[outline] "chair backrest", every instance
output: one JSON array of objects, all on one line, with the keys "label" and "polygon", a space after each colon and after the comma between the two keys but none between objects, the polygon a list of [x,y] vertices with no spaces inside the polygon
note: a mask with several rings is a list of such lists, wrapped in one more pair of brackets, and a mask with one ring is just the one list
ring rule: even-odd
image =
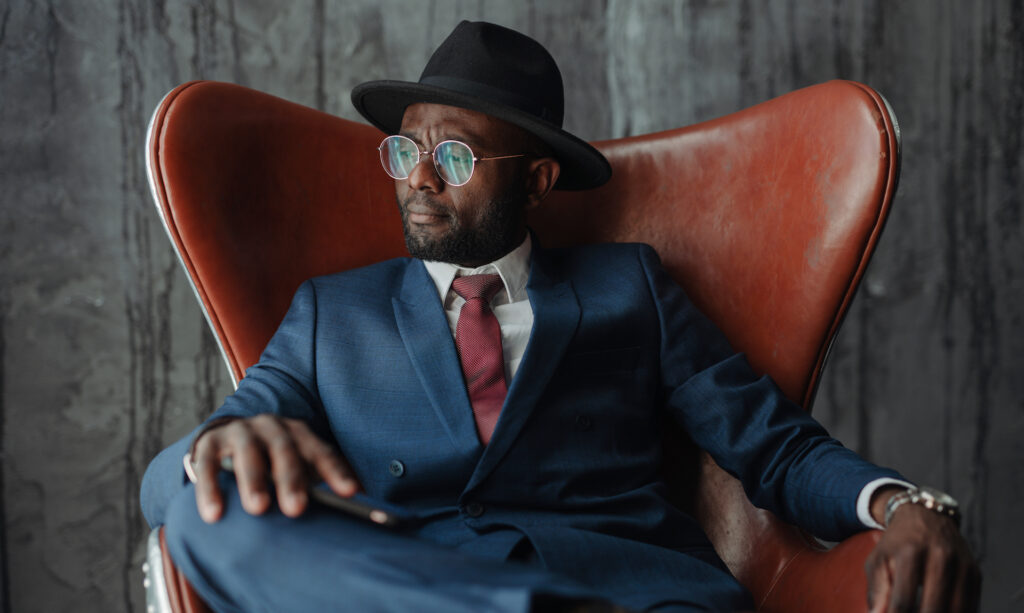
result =
[{"label": "chair backrest", "polygon": [[[551,246],[607,241],[641,241],[654,245],[672,275],[760,371],[770,374],[790,398],[809,409],[827,352],[880,235],[895,190],[899,171],[899,129],[883,98],[867,86],[847,81],[833,81],[797,91],[725,117],[677,130],[596,143],[613,167],[613,179],[599,190],[556,193],[530,219],[542,243]],[[405,254],[391,179],[381,170],[375,151],[382,135],[377,130],[232,84],[191,81],[171,91],[157,109],[150,128],[147,165],[158,209],[236,381],[257,358],[286,310],[295,288],[306,278]],[[730,569],[758,597],[768,593],[780,568],[809,545],[801,534],[748,504],[738,483],[704,458],[692,508]]]}]

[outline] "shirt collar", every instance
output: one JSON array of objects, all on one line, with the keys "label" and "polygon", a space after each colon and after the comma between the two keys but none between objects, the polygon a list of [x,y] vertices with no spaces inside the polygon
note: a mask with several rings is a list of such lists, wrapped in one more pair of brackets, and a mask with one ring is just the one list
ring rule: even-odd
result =
[{"label": "shirt collar", "polygon": [[473,269],[468,268],[445,262],[424,260],[424,266],[434,282],[441,300],[444,303],[454,279],[459,276],[496,273],[501,277],[510,304],[528,298],[525,289],[529,274],[532,244],[529,232],[524,241],[516,248],[498,260]]}]

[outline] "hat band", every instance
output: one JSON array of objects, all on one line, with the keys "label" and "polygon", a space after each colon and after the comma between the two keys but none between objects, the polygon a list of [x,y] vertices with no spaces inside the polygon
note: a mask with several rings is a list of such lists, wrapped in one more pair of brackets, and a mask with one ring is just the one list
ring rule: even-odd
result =
[{"label": "hat band", "polygon": [[556,115],[551,109],[529,98],[522,96],[478,82],[450,76],[436,75],[423,77],[419,80],[420,84],[442,88],[465,94],[489,101],[496,102],[515,108],[561,127],[561,117]]}]

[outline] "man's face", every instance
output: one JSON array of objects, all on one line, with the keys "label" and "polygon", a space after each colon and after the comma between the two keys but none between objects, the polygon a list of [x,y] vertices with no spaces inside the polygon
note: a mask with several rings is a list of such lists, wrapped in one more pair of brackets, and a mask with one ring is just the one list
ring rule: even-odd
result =
[{"label": "man's face", "polygon": [[[431,156],[424,156],[408,178],[396,181],[396,196],[402,219],[407,247],[411,255],[422,259],[443,261],[474,267],[496,260],[516,247],[526,237],[525,209],[527,184],[524,157],[477,162],[470,182],[458,187],[448,185],[438,176]],[[437,144],[446,140],[458,140],[470,146],[475,157],[524,153],[528,136],[517,127],[482,113],[450,106],[422,103],[408,107],[404,115],[400,133],[416,142],[420,149],[432,151]]]}]

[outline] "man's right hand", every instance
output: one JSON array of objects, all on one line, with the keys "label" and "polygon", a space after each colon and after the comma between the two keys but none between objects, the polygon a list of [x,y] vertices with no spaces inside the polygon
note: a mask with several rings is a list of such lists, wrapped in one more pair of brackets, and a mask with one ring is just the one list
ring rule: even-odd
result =
[{"label": "man's right hand", "polygon": [[274,484],[279,508],[288,517],[297,517],[304,512],[308,503],[307,489],[311,477],[320,477],[338,496],[349,497],[356,493],[360,486],[347,462],[336,450],[316,436],[303,421],[264,414],[249,418],[232,419],[202,432],[195,442],[191,459],[196,479],[195,489],[198,511],[204,521],[211,523],[218,521],[223,512],[224,502],[217,478],[223,458],[231,456],[242,506],[249,514],[260,515],[270,507],[270,481]]}]

